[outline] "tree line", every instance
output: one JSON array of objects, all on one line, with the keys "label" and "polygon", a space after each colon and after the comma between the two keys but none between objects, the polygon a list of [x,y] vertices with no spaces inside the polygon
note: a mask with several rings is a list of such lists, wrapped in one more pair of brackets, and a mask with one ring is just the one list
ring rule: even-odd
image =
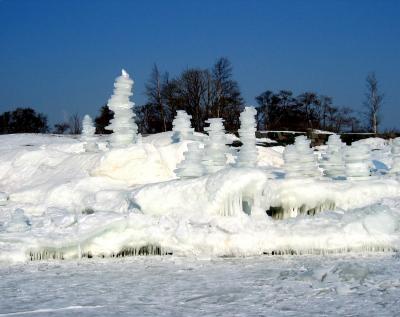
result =
[{"label": "tree line", "polygon": [[[236,133],[240,125],[239,116],[245,105],[237,82],[233,77],[233,70],[232,65],[228,59],[223,57],[218,59],[211,68],[188,68],[175,77],[171,77],[168,72],[161,72],[155,64],[145,87],[147,102],[142,105],[136,106],[134,110],[137,116],[137,122],[141,133],[155,133],[171,130],[173,119],[177,110],[185,110],[192,118],[192,124],[196,131],[202,132],[204,128],[204,123],[207,118],[220,117],[224,119],[226,131]],[[317,129],[335,132],[370,132],[377,133],[380,122],[380,114],[383,98],[378,89],[378,82],[374,73],[370,73],[366,79],[366,93],[364,105],[364,114],[357,113],[349,107],[338,106],[333,103],[333,98],[310,91],[295,95],[289,90],[280,90],[275,92],[267,89],[255,97],[257,113],[257,130],[281,130],[304,131],[311,129]],[[50,132],[46,115],[36,112],[31,108],[18,108],[13,111],[8,111],[0,114],[0,134],[28,132],[35,133],[43,133]],[[78,114],[74,114],[66,120],[55,124],[51,132],[61,134],[65,133],[76,134],[80,133],[81,127],[81,121]],[[113,117],[112,111],[105,105],[100,108],[100,114],[95,118],[96,132],[102,134],[111,133],[105,128]]]}]

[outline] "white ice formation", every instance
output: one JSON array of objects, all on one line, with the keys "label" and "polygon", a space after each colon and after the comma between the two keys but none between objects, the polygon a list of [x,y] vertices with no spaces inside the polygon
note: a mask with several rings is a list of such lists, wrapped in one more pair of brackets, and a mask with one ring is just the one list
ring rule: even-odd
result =
[{"label": "white ice formation", "polygon": [[391,150],[392,158],[392,163],[390,171],[390,173],[395,174],[399,174],[400,172],[400,137],[399,137],[392,140]]},{"label": "white ice formation", "polygon": [[98,150],[98,146],[96,142],[97,138],[95,136],[95,131],[96,129],[93,123],[92,119],[89,115],[85,115],[83,119],[82,126],[82,139],[84,142],[84,147],[87,152],[93,152]]},{"label": "white ice formation", "polygon": [[256,130],[256,123],[255,116],[257,112],[254,107],[245,107],[245,109],[240,115],[240,121],[241,125],[239,130],[239,134],[242,145],[239,152],[236,163],[237,167],[255,167],[257,163],[258,153],[256,146],[256,138],[255,134]]},{"label": "white ice formation", "polygon": [[116,80],[114,84],[114,92],[108,102],[108,108],[114,112],[114,117],[106,128],[108,130],[112,130],[113,132],[110,137],[110,145],[114,148],[125,147],[137,142],[138,138],[138,128],[134,119],[135,115],[132,109],[135,104],[129,100],[132,95],[132,91],[133,81],[125,70],[122,70],[122,74]]},{"label": "white ice formation", "polygon": [[0,192],[0,206],[2,206],[6,204],[9,199],[9,196],[4,192]]},{"label": "white ice formation", "polygon": [[344,178],[346,174],[345,171],[345,167],[343,158],[343,154],[344,144],[341,140],[339,135],[333,134],[329,136],[327,143],[327,147],[326,154],[322,158],[320,164],[324,171],[324,176],[330,177],[336,179],[340,178]]},{"label": "white ice formation", "polygon": [[210,125],[203,130],[208,132],[209,137],[205,144],[205,148],[203,160],[203,163],[208,173],[213,173],[218,171],[222,169],[226,166],[226,157],[227,149],[226,144],[226,139],[223,122],[224,120],[221,118],[211,118],[205,122]]},{"label": "white ice formation", "polygon": [[354,142],[351,146],[348,146],[345,152],[345,161],[346,175],[348,179],[363,179],[367,178],[371,175],[370,168],[371,170],[370,152],[370,148],[366,145],[358,142]]},{"label": "white ice formation", "polygon": [[292,178],[315,177],[320,176],[313,150],[310,146],[311,141],[304,136],[299,136],[295,138],[295,144],[286,146],[284,151],[283,156],[285,162],[284,169],[286,173],[286,178]]},{"label": "white ice formation", "polygon": [[183,153],[184,159],[177,166],[175,170],[175,174],[180,178],[190,178],[199,177],[205,174],[205,169],[202,163],[202,155],[203,149],[201,149],[198,142],[192,142],[187,144],[187,151]]},{"label": "white ice formation", "polygon": [[174,142],[180,142],[186,140],[194,140],[194,128],[191,127],[191,120],[192,116],[187,114],[186,111],[182,110],[177,110],[177,113],[172,123],[173,127],[172,129],[173,133],[173,134],[172,138]]}]

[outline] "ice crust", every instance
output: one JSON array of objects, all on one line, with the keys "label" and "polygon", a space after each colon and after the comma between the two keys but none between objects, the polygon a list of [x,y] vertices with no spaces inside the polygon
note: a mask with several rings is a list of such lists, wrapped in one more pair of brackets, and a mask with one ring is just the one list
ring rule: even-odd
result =
[{"label": "ice crust", "polygon": [[[257,168],[226,167],[218,171],[194,178],[176,179],[175,170],[184,164],[185,151],[192,146],[199,148],[208,142],[207,137],[198,142],[186,141],[173,143],[170,132],[143,139],[143,143],[110,150],[104,147],[95,152],[85,152],[85,141],[67,136],[62,137],[37,135],[0,136],[0,208],[0,261],[27,261],[31,259],[68,259],[83,256],[100,256],[131,255],[143,253],[207,256],[252,255],[279,253],[325,253],[400,250],[400,188],[398,178],[378,175],[366,180],[335,180],[309,177],[315,173],[308,172],[301,176],[300,169],[294,169],[296,177],[282,178],[282,147],[259,151]],[[375,159],[386,163],[390,157],[390,146],[374,152]],[[304,138],[298,151],[308,155],[307,162],[313,152]],[[273,207],[280,210],[280,221],[266,215]],[[106,137],[99,137],[98,144],[105,144]],[[221,131],[217,137],[222,140]]]}]

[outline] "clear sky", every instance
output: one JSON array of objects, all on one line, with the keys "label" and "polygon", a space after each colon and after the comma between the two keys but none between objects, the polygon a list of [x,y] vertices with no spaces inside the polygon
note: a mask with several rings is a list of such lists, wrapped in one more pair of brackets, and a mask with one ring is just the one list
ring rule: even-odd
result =
[{"label": "clear sky", "polygon": [[135,81],[134,103],[145,103],[144,85],[149,76],[153,64],[157,63],[160,69],[174,75],[189,67],[210,67],[218,57],[227,56],[234,66],[234,74],[247,104],[255,104],[254,97],[265,90],[290,89],[296,94],[309,90],[334,97],[334,104],[360,109],[364,98],[365,76],[371,71],[375,71],[385,98],[383,117],[383,128],[400,127],[400,1],[380,0],[315,1],[299,0],[276,1],[258,0],[185,0],[180,1],[80,0],[0,0],[0,112],[19,106],[30,106],[48,115],[52,124],[63,120],[64,113],[96,116],[100,106],[106,102],[112,92],[114,79],[124,67]]}]

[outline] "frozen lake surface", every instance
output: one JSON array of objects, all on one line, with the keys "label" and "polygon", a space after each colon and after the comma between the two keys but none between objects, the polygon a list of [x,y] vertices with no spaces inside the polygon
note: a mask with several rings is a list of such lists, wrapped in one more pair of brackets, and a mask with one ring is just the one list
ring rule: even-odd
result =
[{"label": "frozen lake surface", "polygon": [[329,256],[272,256],[245,258],[223,258],[199,259],[184,257],[140,257],[117,259],[85,259],[81,261],[37,262],[0,267],[0,316],[400,316],[400,258],[398,254],[388,253],[377,254],[357,255],[353,254]]}]

